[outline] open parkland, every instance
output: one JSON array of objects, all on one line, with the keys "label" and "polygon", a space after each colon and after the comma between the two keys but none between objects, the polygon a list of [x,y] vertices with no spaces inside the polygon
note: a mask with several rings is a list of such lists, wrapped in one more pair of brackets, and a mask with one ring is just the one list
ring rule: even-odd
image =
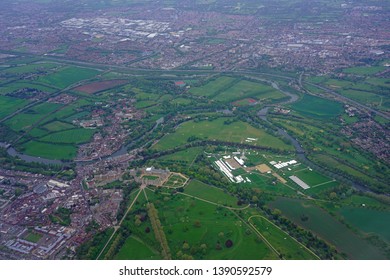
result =
[{"label": "open parkland", "polygon": [[[81,259],[143,259],[147,260],[178,259],[388,259],[390,255],[389,201],[384,198],[388,188],[389,164],[375,151],[364,151],[362,142],[348,137],[348,128],[367,120],[388,124],[388,119],[368,116],[366,111],[315,86],[323,86],[357,102],[368,102],[369,106],[387,113],[389,100],[378,89],[384,90],[389,85],[372,75],[384,70],[382,65],[371,69],[351,68],[343,70],[344,80],[335,80],[329,77],[303,77],[303,88],[291,87],[291,76],[286,79],[253,73],[220,73],[213,71],[189,71],[153,72],[110,68],[66,62],[48,58],[31,61],[7,61],[9,67],[0,68],[0,141],[15,150],[19,155],[58,161],[65,165],[49,175],[58,176],[86,196],[89,206],[80,212],[59,196],[45,201],[50,217],[46,227],[62,225],[69,236],[84,236],[76,246],[68,246],[70,257]],[[18,243],[30,246],[27,255],[35,257],[51,233],[26,225],[18,238]],[[110,202],[117,207],[103,218],[93,209],[100,209],[108,192],[112,196]],[[14,191],[2,187],[3,209],[19,200]],[[73,219],[88,216],[88,235],[84,225],[76,225]],[[14,250],[9,240],[2,240],[6,253]],[[4,149],[0,157],[3,163],[13,157]],[[359,83],[350,83],[351,76],[360,76]],[[364,97],[353,94],[357,86]],[[34,186],[26,185],[26,194]],[[128,155],[129,161],[119,162]],[[367,187],[377,193],[366,192]],[[266,115],[260,113],[267,107]],[[48,252],[43,258],[53,256]],[[123,154],[114,154],[124,149]]]}]

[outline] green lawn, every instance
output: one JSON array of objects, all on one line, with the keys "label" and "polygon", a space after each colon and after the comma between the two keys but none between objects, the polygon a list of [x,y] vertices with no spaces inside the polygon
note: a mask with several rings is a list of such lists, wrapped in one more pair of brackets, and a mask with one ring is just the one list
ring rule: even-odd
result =
[{"label": "green lawn", "polygon": [[119,251],[114,258],[114,259],[119,260],[160,260],[161,256],[143,242],[143,241],[136,237],[132,236],[131,236],[126,239],[126,240],[125,244],[121,247]]},{"label": "green lawn", "polygon": [[216,203],[225,205],[231,207],[237,208],[237,198],[234,197],[226,193],[221,189],[211,186],[196,180],[191,180],[185,188],[184,193],[209,201]]},{"label": "green lawn", "polygon": [[365,208],[359,207],[361,208],[344,207],[339,210],[340,214],[345,218],[346,222],[351,224],[364,232],[368,234],[373,233],[380,236],[388,242],[390,243],[390,211],[381,211],[373,209]]},{"label": "green lawn", "polygon": [[37,243],[42,237],[42,235],[38,233],[34,232],[29,232],[24,238],[24,240],[26,240],[30,242]]}]

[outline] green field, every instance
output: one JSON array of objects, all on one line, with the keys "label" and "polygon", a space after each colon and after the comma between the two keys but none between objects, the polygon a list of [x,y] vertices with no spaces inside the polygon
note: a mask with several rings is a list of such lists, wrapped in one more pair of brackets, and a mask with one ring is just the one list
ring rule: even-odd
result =
[{"label": "green field", "polygon": [[68,123],[63,122],[59,121],[53,121],[41,127],[51,132],[55,132],[75,128],[74,126]]},{"label": "green field", "polygon": [[[196,259],[215,259],[219,260],[230,259],[238,260],[259,259],[273,259],[277,258],[264,243],[230,211],[205,202],[186,197],[181,195],[158,204],[159,215],[163,225],[172,255],[177,258],[179,251],[183,254],[191,255]],[[230,239],[233,243],[233,246],[229,248],[225,247],[225,242]],[[183,243],[188,243],[188,249],[184,248]],[[205,245],[205,250],[201,249],[203,244]]]},{"label": "green field", "polygon": [[39,90],[43,92],[52,93],[56,90],[50,87],[35,83],[31,82],[22,81],[18,81],[16,82],[12,82],[12,83],[0,86],[0,95],[11,93],[14,91],[21,90],[19,89],[27,88]]},{"label": "green field", "polygon": [[59,88],[65,88],[80,81],[84,80],[89,79],[97,75],[99,71],[87,68],[69,66],[59,70],[58,72],[39,78],[38,81],[47,84],[52,85]]},{"label": "green field", "polygon": [[161,257],[158,252],[148,246],[140,239],[134,236],[129,236],[126,240],[125,244],[121,247],[119,251],[114,258],[114,259],[119,260],[157,260],[161,259]]},{"label": "green field", "polygon": [[[270,203],[270,207],[282,210],[282,215],[290,219],[295,223],[311,231],[335,246],[339,250],[347,254],[348,258],[353,259],[384,259],[385,255],[380,248],[375,247],[354,233],[344,225],[335,219],[329,214],[320,208],[307,201],[282,198]],[[301,217],[304,215],[309,219],[306,221],[302,221]]]},{"label": "green field", "polygon": [[253,97],[263,101],[264,100],[269,99],[273,100],[275,99],[279,99],[285,96],[280,92],[271,87],[271,86],[246,80],[241,80],[219,94],[215,98],[216,100],[229,102],[249,97]]},{"label": "green field", "polygon": [[275,185],[270,182],[271,181],[272,181],[276,178],[271,175],[269,175],[266,177],[261,175],[258,173],[254,172],[252,173],[242,177],[246,177],[250,179],[252,183],[246,183],[242,186],[249,186],[253,188],[259,189],[266,192],[273,194],[286,195],[292,195],[296,194],[296,191],[286,186],[279,182],[278,181]]},{"label": "green field", "polygon": [[0,109],[1,107],[0,114],[0,119],[1,119],[9,115],[19,109],[22,108],[28,104],[30,102],[27,100],[19,99],[0,95]]},{"label": "green field", "polygon": [[291,105],[292,109],[306,116],[312,117],[318,119],[328,119],[333,118],[342,113],[343,109],[342,104],[329,100],[317,97],[310,95],[305,95],[302,99],[295,103]]},{"label": "green field", "polygon": [[314,171],[310,171],[309,169],[305,169],[297,172],[294,172],[294,175],[298,177],[303,181],[309,185],[311,187],[315,187],[318,185],[324,184],[328,182],[333,181],[332,179],[325,176],[313,170]]},{"label": "green field", "polygon": [[21,131],[26,129],[38,122],[41,119],[52,112],[58,109],[58,108],[63,105],[58,104],[48,103],[43,103],[30,108],[24,112],[14,116],[14,117],[10,119],[5,122],[12,130],[17,131]]},{"label": "green field", "polygon": [[225,124],[226,119],[222,118],[210,121],[203,121],[197,122],[191,121],[183,123],[178,127],[175,133],[164,136],[153,148],[159,150],[164,150],[169,149],[188,143],[189,138],[192,136],[202,140],[215,140],[241,143],[245,143],[246,137],[258,139],[250,144],[264,147],[268,147],[286,150],[293,150],[292,146],[286,144],[278,138],[271,135],[262,130],[253,127],[248,124],[241,121],[237,121],[229,124]]},{"label": "green field", "polygon": [[226,206],[238,208],[237,203],[238,199],[226,193],[221,189],[211,186],[196,180],[191,180],[185,188],[184,193],[199,198],[216,203],[226,205]]},{"label": "green field", "polygon": [[387,68],[383,66],[370,66],[368,67],[355,67],[347,68],[343,70],[344,73],[362,75],[372,75],[385,70]]},{"label": "green field", "polygon": [[223,76],[211,81],[210,81],[203,86],[191,88],[189,92],[192,94],[200,96],[206,96],[204,97],[212,96],[228,88],[232,85],[237,81],[237,79],[231,77]]},{"label": "green field", "polygon": [[29,64],[27,65],[14,67],[4,70],[4,72],[15,74],[23,74],[30,73],[43,72],[53,68],[61,66],[59,64],[51,63],[35,63],[33,64]]},{"label": "green field", "polygon": [[184,185],[186,181],[186,179],[180,176],[175,174],[171,174],[167,181],[164,184],[165,187],[169,187],[174,188],[184,187]]},{"label": "green field", "polygon": [[41,141],[53,143],[76,144],[79,144],[84,143],[89,141],[95,132],[95,130],[80,128],[76,128],[78,129],[73,129],[52,133],[50,134],[39,139]]},{"label": "green field", "polygon": [[24,154],[50,159],[61,159],[65,160],[72,159],[77,155],[77,148],[72,145],[67,145],[61,144],[59,145],[34,141],[30,141],[22,145],[23,151]]},{"label": "green field", "polygon": [[299,243],[275,225],[268,220],[263,217],[259,216],[255,216],[250,218],[249,222],[253,224],[256,228],[273,247],[282,255],[284,259],[300,260],[304,260],[319,259],[311,252],[303,245]]},{"label": "green field", "polygon": [[163,156],[157,159],[159,161],[157,162],[166,163],[181,163],[188,164],[194,161],[197,156],[201,153],[201,148],[197,147],[193,148],[185,149],[184,150],[168,155]]},{"label": "green field", "polygon": [[29,232],[23,239],[28,241],[31,242],[35,243],[39,242],[39,241],[43,236],[41,234],[34,232]]},{"label": "green field", "polygon": [[390,243],[390,211],[381,211],[373,209],[365,208],[361,208],[344,207],[339,210],[339,214],[340,214],[344,217],[346,222],[350,224],[368,234],[373,233],[380,236],[388,242]]}]

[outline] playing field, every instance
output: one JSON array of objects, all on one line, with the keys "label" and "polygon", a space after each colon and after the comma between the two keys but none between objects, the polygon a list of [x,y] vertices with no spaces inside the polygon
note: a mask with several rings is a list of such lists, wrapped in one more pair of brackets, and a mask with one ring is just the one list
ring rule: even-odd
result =
[{"label": "playing field", "polygon": [[249,137],[250,138],[258,139],[250,143],[251,145],[255,145],[286,150],[293,150],[292,146],[286,144],[281,140],[269,134],[262,130],[253,127],[248,124],[241,121],[237,121],[229,124],[225,124],[226,118],[221,118],[211,121],[203,121],[197,122],[191,121],[183,123],[178,127],[175,133],[164,136],[153,148],[159,150],[164,150],[169,149],[188,143],[190,137],[192,136],[199,140],[215,140],[233,142],[248,144],[244,141]]}]

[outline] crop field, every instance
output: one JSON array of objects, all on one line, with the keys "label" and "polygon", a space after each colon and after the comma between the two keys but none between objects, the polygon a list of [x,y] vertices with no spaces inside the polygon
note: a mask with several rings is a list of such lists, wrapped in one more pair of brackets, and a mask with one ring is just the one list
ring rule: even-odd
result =
[{"label": "crop field", "polygon": [[79,129],[73,129],[52,133],[50,134],[41,138],[40,141],[48,142],[53,143],[77,144],[88,142],[96,131],[93,130],[81,128],[77,128]]},{"label": "crop field", "polygon": [[209,97],[207,96],[212,96],[228,88],[232,85],[239,81],[235,78],[224,76],[223,76],[213,80],[209,81],[208,83],[204,85],[199,87],[191,88],[189,92],[192,94],[202,96]]},{"label": "crop field", "polygon": [[[320,208],[306,201],[294,199],[281,198],[270,203],[270,207],[282,210],[282,214],[304,228],[308,229],[335,246],[342,252],[346,253],[349,259],[381,259],[386,258],[380,248],[375,247],[364,240],[357,235],[340,222],[336,220],[329,214]],[[307,219],[306,221],[301,220],[304,215]]]},{"label": "crop field", "polygon": [[218,188],[208,185],[202,182],[195,180],[191,180],[185,188],[184,193],[193,196],[215,203],[226,205],[230,207],[234,207],[238,208],[237,203],[238,199],[226,193],[222,190]]},{"label": "crop field", "polygon": [[257,230],[265,237],[280,254],[282,254],[285,259],[301,260],[305,260],[318,259],[313,253],[309,251],[306,247],[299,243],[275,225],[268,220],[263,217],[259,216],[254,216],[249,219],[250,223],[254,225]]},{"label": "crop field", "polygon": [[73,90],[79,91],[83,93],[92,94],[106,90],[122,85],[126,84],[128,80],[108,80],[104,81],[96,82],[76,87]]},{"label": "crop field", "polygon": [[215,120],[196,122],[192,121],[186,122],[180,125],[175,132],[175,133],[164,136],[153,148],[159,150],[164,150],[173,148],[187,143],[190,137],[193,136],[203,140],[216,140],[232,142],[245,143],[245,139],[248,137],[258,139],[250,144],[266,147],[277,148],[285,150],[292,150],[292,146],[287,145],[281,140],[269,134],[262,130],[253,127],[248,124],[241,121],[237,121],[229,124],[224,123],[226,119],[220,118]]},{"label": "crop field", "polygon": [[248,97],[255,97],[261,100],[270,99],[272,100],[282,98],[285,96],[281,93],[270,86],[261,83],[257,83],[250,81],[245,80],[241,80],[219,94],[215,98],[216,100],[221,101],[225,101],[229,102]]},{"label": "crop field", "polygon": [[77,148],[72,145],[66,145],[62,144],[60,145],[48,143],[45,143],[37,141],[30,141],[22,145],[23,153],[26,153],[28,155],[46,158],[49,159],[70,159],[74,158],[77,154]]},{"label": "crop field", "polygon": [[321,98],[309,95],[305,95],[301,100],[291,105],[292,109],[304,115],[318,119],[328,119],[333,118],[342,113],[343,108],[341,104],[336,102]]},{"label": "crop field", "polygon": [[1,119],[9,115],[19,109],[22,108],[29,103],[29,101],[21,99],[4,96],[1,96],[0,94],[0,109],[1,107],[0,114],[0,119]]},{"label": "crop field", "polygon": [[388,242],[390,243],[390,211],[378,210],[366,208],[358,207],[360,208],[347,207],[343,207],[338,211],[344,218],[346,222],[350,224],[364,232],[368,234],[374,234],[378,235]]},{"label": "crop field", "polygon": [[84,80],[89,79],[97,75],[99,71],[91,69],[78,67],[69,66],[59,70],[58,72],[39,78],[38,81],[47,84],[52,85],[58,88],[65,88],[80,81]]}]

